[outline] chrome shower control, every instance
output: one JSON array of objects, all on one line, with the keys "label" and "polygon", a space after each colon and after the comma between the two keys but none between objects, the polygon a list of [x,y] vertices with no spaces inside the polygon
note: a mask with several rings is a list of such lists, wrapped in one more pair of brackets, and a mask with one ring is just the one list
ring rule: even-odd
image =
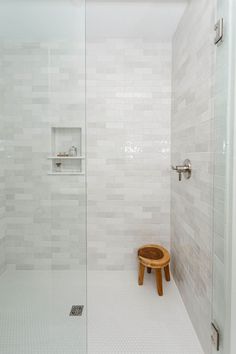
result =
[{"label": "chrome shower control", "polygon": [[182,179],[182,174],[184,175],[185,179],[190,179],[192,171],[192,167],[191,162],[189,159],[186,159],[183,164],[184,165],[179,165],[173,166],[173,165],[171,166],[172,170],[174,170],[178,173],[179,177],[179,181],[183,180]]}]

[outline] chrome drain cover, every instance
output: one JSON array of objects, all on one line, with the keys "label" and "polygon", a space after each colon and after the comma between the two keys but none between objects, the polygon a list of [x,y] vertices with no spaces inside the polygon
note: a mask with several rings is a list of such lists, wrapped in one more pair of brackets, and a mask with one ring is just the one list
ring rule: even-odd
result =
[{"label": "chrome drain cover", "polygon": [[84,305],[73,305],[70,312],[70,316],[82,316],[83,308],[84,310]]}]

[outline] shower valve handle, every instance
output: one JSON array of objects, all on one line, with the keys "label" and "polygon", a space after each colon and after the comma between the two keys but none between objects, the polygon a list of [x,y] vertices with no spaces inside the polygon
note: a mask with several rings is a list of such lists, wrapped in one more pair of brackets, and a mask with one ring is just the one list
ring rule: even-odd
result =
[{"label": "shower valve handle", "polygon": [[190,179],[192,172],[192,166],[190,160],[186,159],[184,162],[184,164],[182,165],[171,166],[172,170],[174,170],[178,173],[179,177],[179,181],[183,180],[182,179],[182,174],[184,174],[184,176],[186,179]]}]

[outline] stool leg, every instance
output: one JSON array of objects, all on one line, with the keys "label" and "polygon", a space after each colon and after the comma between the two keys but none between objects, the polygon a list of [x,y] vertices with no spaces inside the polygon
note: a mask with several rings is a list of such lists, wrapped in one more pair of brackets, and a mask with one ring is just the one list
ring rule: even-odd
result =
[{"label": "stool leg", "polygon": [[149,273],[150,274],[152,269],[149,267],[147,267],[147,273]]},{"label": "stool leg", "polygon": [[162,279],[162,274],[161,269],[156,269],[156,277],[157,289],[159,296],[162,296],[163,294]]},{"label": "stool leg", "polygon": [[170,274],[169,263],[165,268],[164,266],[165,277],[166,281],[170,281]]},{"label": "stool leg", "polygon": [[139,285],[143,285],[144,276],[145,268],[145,267],[140,261],[139,266],[139,274],[138,283]]}]

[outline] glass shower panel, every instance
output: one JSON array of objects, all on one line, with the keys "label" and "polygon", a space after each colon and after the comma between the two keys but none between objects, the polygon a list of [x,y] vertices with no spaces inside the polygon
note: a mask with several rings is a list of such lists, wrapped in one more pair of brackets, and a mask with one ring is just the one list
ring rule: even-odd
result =
[{"label": "glass shower panel", "polygon": [[[86,132],[85,109],[85,0],[0,0],[0,159],[1,163],[0,182],[0,327],[0,353],[9,354],[65,354],[86,354],[86,203],[85,144]],[[79,307],[71,312],[72,305],[84,307],[82,314]]]},{"label": "glass shower panel", "polygon": [[228,169],[230,161],[230,132],[229,109],[229,100],[230,94],[229,90],[230,70],[230,37],[229,14],[229,0],[217,0],[217,20],[223,18],[224,22],[224,35],[223,42],[219,44],[216,48],[215,95],[214,139],[215,150],[214,183],[214,215],[213,262],[213,290],[212,313],[212,319],[215,326],[219,331],[219,352],[214,344],[212,347],[212,353],[228,354],[227,343],[227,325],[226,321],[227,311],[227,304],[228,262],[229,258],[228,249],[228,225],[229,221],[228,204],[230,194],[229,185],[230,187]]}]

